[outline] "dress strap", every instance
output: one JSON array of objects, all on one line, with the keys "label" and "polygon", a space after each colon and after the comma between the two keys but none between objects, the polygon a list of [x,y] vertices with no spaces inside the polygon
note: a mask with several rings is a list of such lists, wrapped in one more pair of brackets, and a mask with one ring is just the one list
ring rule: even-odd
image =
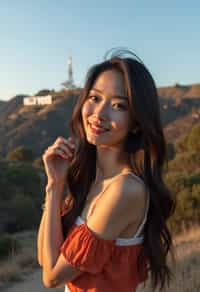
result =
[{"label": "dress strap", "polygon": [[[150,201],[150,195],[148,189],[147,192],[147,199],[145,211],[144,217],[142,222],[139,226],[136,232],[133,237],[134,238],[138,237],[139,234],[140,236],[141,231],[142,231],[147,219],[147,217]],[[144,182],[140,177],[136,175],[132,172],[129,173],[134,176],[134,178],[138,179],[141,182],[146,186]]]},{"label": "dress strap", "polygon": [[144,217],[142,222],[139,226],[135,234],[134,234],[133,238],[139,237],[139,236],[141,233],[145,224],[147,219],[147,215],[148,213],[150,200],[149,191],[147,193],[147,201],[145,211]]}]

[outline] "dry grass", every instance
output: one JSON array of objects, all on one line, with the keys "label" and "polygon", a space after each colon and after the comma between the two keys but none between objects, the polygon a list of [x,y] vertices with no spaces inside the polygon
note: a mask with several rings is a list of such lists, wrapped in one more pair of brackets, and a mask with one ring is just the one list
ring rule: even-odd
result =
[{"label": "dry grass", "polygon": [[[173,263],[169,257],[168,261],[169,265],[171,268],[174,275],[169,288],[166,288],[166,292],[200,292],[200,227],[196,226],[191,229],[187,232],[175,237],[173,240],[175,248],[175,252],[176,264]],[[142,284],[138,287],[137,292],[151,292],[150,285],[150,279],[149,279],[145,288]],[[158,290],[154,291],[157,292]]]},{"label": "dry grass", "polygon": [[34,231],[30,231],[26,232],[23,232],[16,234],[17,239],[20,240],[20,241],[22,248],[19,254],[11,254],[8,259],[5,260],[0,262],[0,288],[5,287],[11,282],[16,281],[20,281],[26,278],[25,277],[25,276],[38,266],[36,259],[36,232]]}]

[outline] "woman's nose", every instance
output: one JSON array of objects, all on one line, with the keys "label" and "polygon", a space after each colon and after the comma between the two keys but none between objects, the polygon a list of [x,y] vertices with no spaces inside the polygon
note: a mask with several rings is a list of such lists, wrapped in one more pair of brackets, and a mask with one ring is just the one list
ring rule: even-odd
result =
[{"label": "woman's nose", "polygon": [[104,118],[106,118],[108,114],[109,108],[108,109],[108,105],[105,101],[105,103],[100,103],[97,105],[96,105],[95,109],[95,113],[97,117]]}]

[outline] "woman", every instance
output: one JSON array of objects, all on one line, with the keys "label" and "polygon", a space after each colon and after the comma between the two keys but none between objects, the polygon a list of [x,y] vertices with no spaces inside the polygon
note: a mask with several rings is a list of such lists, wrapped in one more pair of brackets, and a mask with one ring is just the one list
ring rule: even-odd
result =
[{"label": "woman", "polygon": [[167,263],[167,255],[170,250],[173,256],[171,235],[166,223],[167,219],[173,214],[175,203],[173,198],[163,181],[162,173],[166,155],[166,146],[160,118],[159,102],[154,81],[142,62],[132,52],[118,50],[103,62],[92,67],[87,74],[85,85],[74,110],[70,124],[71,137],[67,139],[60,137],[44,152],[43,159],[48,180],[46,188],[46,195],[45,206],[38,234],[38,260],[43,270],[43,282],[46,287],[59,287],[65,285],[66,291],[124,292],[135,291],[138,284],[145,281],[150,273],[153,292],[158,287],[162,290],[170,281],[172,275]]}]

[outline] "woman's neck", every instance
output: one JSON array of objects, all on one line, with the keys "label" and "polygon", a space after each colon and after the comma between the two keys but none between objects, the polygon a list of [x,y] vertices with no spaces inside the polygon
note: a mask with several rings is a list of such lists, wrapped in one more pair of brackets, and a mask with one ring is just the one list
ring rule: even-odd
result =
[{"label": "woman's neck", "polygon": [[115,170],[113,169],[110,171],[102,173],[98,168],[96,172],[96,177],[94,183],[95,184],[99,183],[103,181],[111,178],[121,173],[125,173],[133,171],[132,170],[132,169],[130,165],[125,165],[120,167],[115,169]]}]

